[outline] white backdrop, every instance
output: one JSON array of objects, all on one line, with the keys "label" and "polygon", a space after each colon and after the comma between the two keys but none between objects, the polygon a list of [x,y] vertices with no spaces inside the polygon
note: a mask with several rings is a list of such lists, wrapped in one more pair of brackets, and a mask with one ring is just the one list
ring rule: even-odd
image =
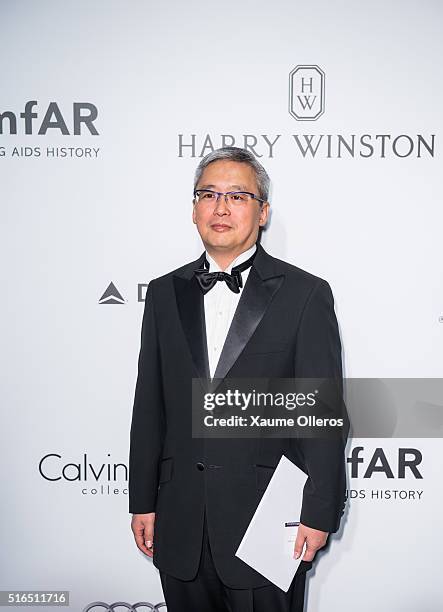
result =
[{"label": "white backdrop", "polygon": [[[157,569],[135,547],[130,529],[126,467],[145,285],[149,280],[197,257],[202,250],[191,216],[192,177],[204,145],[222,146],[222,135],[232,135],[237,145],[252,144],[273,181],[271,224],[262,241],[269,252],[330,281],[343,339],[345,375],[356,377],[443,377],[442,203],[441,199],[442,5],[437,1],[311,2],[169,2],[100,0],[30,1],[0,0],[0,164],[2,296],[1,565],[0,589],[70,589],[72,610],[82,610],[92,601],[159,602],[163,600]],[[443,502],[441,439],[350,440],[348,448],[363,446],[359,477],[349,477],[350,498],[341,528],[308,581],[307,610],[314,612],[438,612],[442,599],[440,507]],[[325,113],[315,121],[298,121],[288,112],[289,74],[298,65],[318,65],[325,74]],[[398,448],[417,448],[423,455],[419,477],[397,478]],[[363,479],[364,468],[378,446],[384,449],[396,478],[379,473]],[[96,107],[95,136],[83,122],[74,135],[73,103],[83,104],[83,116]],[[337,154],[338,135],[356,143],[354,154]],[[121,296],[120,304],[101,300],[111,281]],[[298,142],[320,142],[316,155],[302,154]],[[28,100],[37,118],[22,119]],[[418,154],[419,136],[429,144]],[[364,134],[374,151],[359,143]]]}]

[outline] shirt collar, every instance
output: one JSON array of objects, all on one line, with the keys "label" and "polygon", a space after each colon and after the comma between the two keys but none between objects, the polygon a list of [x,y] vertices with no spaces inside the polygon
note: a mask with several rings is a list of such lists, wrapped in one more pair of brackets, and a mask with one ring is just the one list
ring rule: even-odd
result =
[{"label": "shirt collar", "polygon": [[[247,250],[238,255],[225,270],[226,273],[231,273],[232,267],[236,266],[250,258],[256,250],[256,244],[255,244]],[[221,269],[212,257],[211,257],[206,250],[206,257],[209,264],[209,272],[221,271]]]}]

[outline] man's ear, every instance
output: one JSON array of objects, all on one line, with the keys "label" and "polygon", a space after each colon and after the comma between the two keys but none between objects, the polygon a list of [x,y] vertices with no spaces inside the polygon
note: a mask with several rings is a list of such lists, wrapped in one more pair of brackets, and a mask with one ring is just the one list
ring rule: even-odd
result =
[{"label": "man's ear", "polygon": [[264,202],[261,207],[260,214],[259,225],[262,226],[266,225],[268,219],[269,211],[269,206],[270,208],[269,202]]},{"label": "man's ear", "polygon": [[192,216],[192,220],[195,225],[196,223],[196,215],[195,204],[195,200],[193,200],[193,205]]}]

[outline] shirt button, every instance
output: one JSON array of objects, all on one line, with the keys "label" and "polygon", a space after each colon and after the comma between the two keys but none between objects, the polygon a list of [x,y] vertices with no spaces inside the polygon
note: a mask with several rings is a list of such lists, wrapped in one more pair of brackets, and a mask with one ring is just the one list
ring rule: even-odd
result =
[{"label": "shirt button", "polygon": [[202,471],[206,468],[205,467],[204,463],[200,462],[197,462],[196,466],[198,470]]}]

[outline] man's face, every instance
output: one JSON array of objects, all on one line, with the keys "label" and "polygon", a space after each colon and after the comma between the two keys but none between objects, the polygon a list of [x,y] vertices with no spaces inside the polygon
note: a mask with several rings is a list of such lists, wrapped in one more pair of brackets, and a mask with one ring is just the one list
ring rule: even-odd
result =
[{"label": "man's face", "polygon": [[[259,227],[265,225],[268,217],[269,204],[265,203],[261,207],[259,201],[253,199],[246,203],[233,205],[227,204],[224,197],[220,196],[217,201],[209,204],[203,201],[194,204],[193,211],[193,221],[197,226],[198,231],[206,248],[213,251],[231,253],[235,256],[251,247],[257,240]],[[196,189],[210,189],[218,192],[241,191],[247,191],[259,196],[257,184],[254,171],[249,164],[224,160],[219,160],[209,164],[201,176]]]}]

